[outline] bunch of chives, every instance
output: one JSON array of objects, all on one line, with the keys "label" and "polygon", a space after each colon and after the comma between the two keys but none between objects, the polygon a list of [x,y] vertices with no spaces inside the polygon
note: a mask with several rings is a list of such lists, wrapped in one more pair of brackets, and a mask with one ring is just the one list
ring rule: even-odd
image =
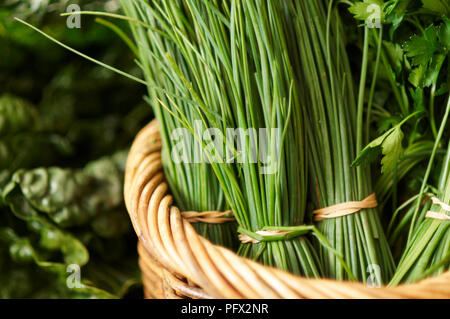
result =
[{"label": "bunch of chives", "polygon": [[[431,172],[436,151],[442,137],[450,112],[450,98],[449,96],[446,109],[430,160],[425,175],[420,194],[417,197],[415,203],[401,220],[399,230],[405,223],[410,223],[409,235],[406,244],[406,248],[403,253],[396,271],[389,285],[396,285],[403,282],[414,282],[429,276],[441,274],[445,271],[450,269],[450,221],[446,219],[431,218],[427,216],[428,211],[435,212],[446,216],[450,216],[450,212],[438,205],[433,205],[429,200],[420,212],[420,208],[426,183]],[[450,201],[450,142],[442,166],[437,189],[435,190],[438,194],[428,196],[435,196],[444,204],[449,205]],[[395,232],[394,235],[399,236]]]},{"label": "bunch of chives", "polygon": [[[130,24],[138,51],[139,62],[148,86],[148,101],[152,107],[159,125],[162,142],[162,161],[166,180],[174,197],[177,206],[183,211],[225,211],[227,207],[223,192],[211,166],[199,159],[198,146],[195,140],[181,136],[171,136],[175,131],[182,126],[179,121],[170,114],[170,110],[165,109],[162,105],[171,105],[171,98],[180,93],[177,83],[173,83],[171,76],[161,69],[160,59],[165,59],[166,54],[173,56],[180,68],[188,68],[183,59],[177,59],[179,53],[172,42],[157,33],[149,31],[150,26],[156,24],[154,17],[146,14],[150,8],[139,1],[122,1],[123,9],[128,16],[140,19],[141,25],[147,25],[139,28],[134,22]],[[199,222],[193,224],[197,231],[214,242],[232,248],[237,246],[236,223],[228,222],[220,224],[211,224]],[[177,105],[182,108],[185,115],[192,123],[201,119],[189,103],[181,99],[176,98]],[[185,154],[175,154],[177,145],[186,150]],[[157,86],[173,94],[168,95],[157,89]],[[177,13],[168,10],[167,14]],[[174,156],[178,156],[178,160],[174,160]]]},{"label": "bunch of chives", "polygon": [[[396,285],[403,282],[414,282],[426,277],[439,274],[450,269],[450,224],[448,220],[442,220],[425,217],[429,210],[449,215],[449,213],[441,208],[437,205],[432,205],[429,200],[423,207],[414,228],[413,233],[414,234],[403,253],[396,271],[389,285]],[[440,198],[444,203],[450,203],[450,147],[449,147],[442,170],[439,184]],[[412,206],[407,217],[411,217],[414,211]]]},{"label": "bunch of chives", "polygon": [[[302,75],[309,94],[308,113],[309,160],[310,164],[312,199],[317,209],[351,201],[360,201],[372,193],[370,172],[368,168],[361,167],[351,168],[352,161],[361,150],[364,139],[362,127],[363,123],[364,92],[368,58],[368,29],[365,27],[363,59],[359,92],[355,91],[346,48],[343,28],[338,11],[332,0],[305,0],[292,2],[291,5],[296,14],[295,27],[299,49],[299,68],[297,73]],[[394,271],[393,259],[379,219],[377,209],[365,209],[356,213],[336,218],[319,221],[318,226],[334,248],[343,255],[353,274],[360,281],[367,282],[369,278],[375,278],[378,284],[387,283]],[[321,248],[320,254],[324,267],[326,276],[340,280],[348,278],[342,263],[336,256]]]},{"label": "bunch of chives", "polygon": [[[311,227],[300,228],[293,227],[289,236],[274,236],[261,238],[256,232],[260,230],[275,230],[286,227],[302,225],[305,216],[307,181],[305,150],[305,130],[297,80],[294,75],[288,50],[290,16],[285,13],[287,9],[283,1],[187,1],[160,0],[156,1],[127,1],[125,5],[127,15],[143,21],[152,27],[133,26],[137,45],[140,49],[144,72],[157,93],[159,104],[186,128],[193,132],[192,118],[188,117],[194,109],[205,127],[216,128],[221,132],[222,142],[215,143],[207,154],[227,200],[239,224],[239,231],[251,237],[261,239],[260,243],[242,244],[239,250],[240,254],[297,274],[314,277],[321,276],[320,263],[309,240],[305,236],[292,238],[293,234],[302,234]],[[227,130],[231,128],[265,130],[265,146],[260,147],[257,135],[243,134],[236,139],[240,147],[235,147],[235,139],[228,137]],[[224,146],[225,153],[231,152],[236,160],[232,162],[220,160],[220,145]],[[204,150],[209,146],[196,135]],[[272,172],[262,173],[269,166]],[[262,153],[269,163],[261,160]],[[159,81],[151,72],[158,73]]]}]

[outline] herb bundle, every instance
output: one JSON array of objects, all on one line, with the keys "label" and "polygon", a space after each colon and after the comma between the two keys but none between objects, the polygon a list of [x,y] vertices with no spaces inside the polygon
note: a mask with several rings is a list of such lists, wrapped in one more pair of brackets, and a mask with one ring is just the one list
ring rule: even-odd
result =
[{"label": "herb bundle", "polygon": [[[297,1],[292,4],[297,16],[295,28],[297,36],[296,40],[300,50],[297,74],[302,74],[308,91],[308,108],[309,166],[311,177],[311,195],[317,209],[343,203],[362,200],[372,193],[370,169],[361,167],[352,168],[352,159],[361,151],[364,138],[363,128],[364,124],[363,113],[368,60],[368,30],[366,26],[359,92],[355,90],[349,59],[347,53],[343,25],[334,1]],[[394,270],[394,264],[376,208],[363,210],[349,215],[320,221],[318,226],[337,251],[343,255],[356,279],[366,282],[370,272],[374,271],[377,283],[387,283]],[[322,248],[321,255],[325,270],[325,275],[340,280],[348,278],[342,263],[332,254]]]},{"label": "herb bundle", "polygon": [[[181,124],[195,135],[204,151],[208,146],[194,130],[192,112],[197,112],[204,128],[217,128],[219,132],[211,149],[205,152],[223,189],[226,198],[240,226],[238,231],[259,243],[240,245],[239,254],[260,260],[263,263],[308,276],[320,277],[321,273],[320,264],[309,241],[304,237],[287,240],[288,236],[276,232],[288,231],[290,236],[308,233],[313,228],[301,226],[305,216],[307,184],[306,180],[305,133],[297,80],[293,73],[288,47],[290,16],[285,14],[286,7],[282,2],[248,1],[217,2],[181,1],[132,1],[125,4],[127,15],[144,22],[151,27],[133,26],[138,45],[141,49],[144,58],[144,72],[152,67],[164,81],[153,81],[153,77],[147,76],[160,96],[157,100]],[[230,136],[226,133],[229,128],[247,130],[267,129],[264,137],[248,134]],[[263,230],[271,232],[273,236],[262,236],[256,232]],[[268,160],[266,167],[261,159],[262,153]],[[263,137],[266,143],[263,147],[257,141]],[[223,161],[223,156],[229,154],[231,159]],[[264,175],[264,169],[274,170]],[[222,146],[225,152],[219,152]]]},{"label": "herb bundle", "polygon": [[[449,230],[450,224],[448,220],[430,217],[427,217],[427,213],[431,211],[448,216],[448,211],[443,209],[438,205],[433,205],[429,199],[421,210],[419,217],[415,224],[411,226],[413,235],[405,250],[399,263],[398,268],[389,285],[396,285],[403,282],[415,282],[429,276],[437,275],[447,270],[450,264],[450,234]],[[450,200],[449,190],[450,188],[449,170],[450,164],[450,149],[445,159],[441,175],[440,183],[438,189],[442,197],[441,202],[447,204]],[[404,218],[408,220],[414,211],[414,205]],[[429,194],[434,197],[435,195]]]},{"label": "herb bundle", "polygon": [[434,156],[438,145],[445,129],[450,112],[450,96],[435,145],[435,150],[429,161],[428,168],[422,186],[421,192],[417,197],[415,204],[403,218],[403,220],[410,221],[410,229],[406,248],[399,263],[398,268],[389,284],[395,285],[401,282],[414,282],[427,276],[439,274],[448,269],[450,262],[450,240],[449,223],[450,215],[448,204],[450,201],[450,143],[443,162],[437,190],[438,196],[432,194],[428,195],[432,198],[432,204],[429,199],[420,212],[419,207],[422,201],[422,197],[429,174],[434,161]]}]

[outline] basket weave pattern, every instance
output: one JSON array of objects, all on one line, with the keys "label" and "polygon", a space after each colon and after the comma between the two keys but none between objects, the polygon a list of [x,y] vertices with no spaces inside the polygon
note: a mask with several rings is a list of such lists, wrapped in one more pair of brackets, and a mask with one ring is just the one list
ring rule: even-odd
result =
[{"label": "basket weave pattern", "polygon": [[310,279],[299,277],[277,269],[265,266],[253,261],[239,256],[230,250],[213,244],[198,234],[189,222],[183,219],[179,210],[173,203],[173,199],[169,192],[168,186],[164,179],[161,160],[161,141],[155,119],[140,131],[131,148],[127,163],[125,179],[125,202],[135,231],[139,239],[138,249],[144,285],[144,290],[146,298],[250,298],[254,299],[265,298],[439,298],[450,298],[450,272],[417,283],[388,288],[372,288],[360,283],[336,281],[327,279]]}]

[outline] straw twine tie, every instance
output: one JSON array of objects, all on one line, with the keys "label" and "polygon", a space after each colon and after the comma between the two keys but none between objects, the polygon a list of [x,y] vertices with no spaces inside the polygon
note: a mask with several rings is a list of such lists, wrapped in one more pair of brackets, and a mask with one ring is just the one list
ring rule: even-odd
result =
[{"label": "straw twine tie", "polygon": [[224,212],[214,211],[199,212],[191,211],[181,212],[182,216],[188,221],[192,223],[200,222],[204,223],[215,224],[219,224],[227,222],[235,221],[235,217],[227,217],[232,216],[232,212],[233,211],[229,210]]},{"label": "straw twine tie", "polygon": [[335,218],[339,217],[344,216],[358,212],[364,209],[374,208],[378,206],[375,193],[373,193],[361,201],[352,201],[338,204],[323,208],[318,209],[313,211],[315,221],[320,221],[326,219]]},{"label": "straw twine tie", "polygon": [[[435,212],[430,210],[426,214],[426,218],[430,218],[440,220],[450,220],[450,216],[448,214],[444,213]],[[431,198],[433,205],[439,205],[444,211],[449,212],[450,212],[450,205],[444,203],[436,197],[433,197]]]}]

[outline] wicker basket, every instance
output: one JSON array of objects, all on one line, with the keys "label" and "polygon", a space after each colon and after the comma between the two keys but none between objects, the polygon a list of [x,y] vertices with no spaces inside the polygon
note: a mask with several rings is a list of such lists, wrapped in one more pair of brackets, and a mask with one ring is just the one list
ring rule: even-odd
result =
[{"label": "wicker basket", "polygon": [[413,284],[390,288],[372,288],[360,283],[335,281],[326,279],[309,279],[298,277],[283,271],[269,267],[239,256],[227,249],[213,244],[198,234],[188,221],[184,220],[178,208],[172,205],[173,199],[164,180],[160,154],[161,142],[156,121],[151,121],[137,136],[132,146],[127,163],[125,182],[125,200],[135,231],[139,238],[138,248],[143,279],[145,296],[149,298],[189,298],[193,299],[218,298],[381,298],[450,298],[450,272]]}]

